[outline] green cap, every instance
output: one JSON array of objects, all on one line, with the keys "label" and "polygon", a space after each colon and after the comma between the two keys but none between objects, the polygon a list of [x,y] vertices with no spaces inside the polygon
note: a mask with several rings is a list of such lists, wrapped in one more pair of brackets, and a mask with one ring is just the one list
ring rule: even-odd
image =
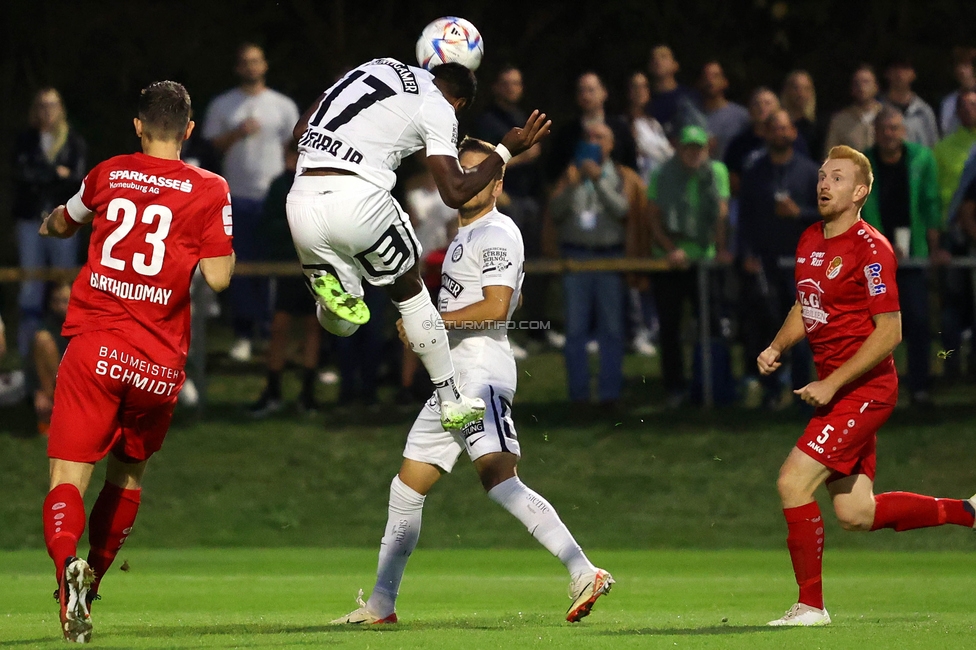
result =
[{"label": "green cap", "polygon": [[695,125],[687,125],[680,130],[679,144],[693,144],[702,146],[706,146],[708,143],[708,136],[706,132],[702,127]]}]

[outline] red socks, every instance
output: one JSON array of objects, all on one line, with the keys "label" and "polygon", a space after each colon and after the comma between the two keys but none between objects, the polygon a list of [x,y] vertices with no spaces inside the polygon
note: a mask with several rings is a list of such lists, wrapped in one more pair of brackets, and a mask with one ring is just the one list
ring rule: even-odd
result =
[{"label": "red socks", "polygon": [[823,519],[818,505],[815,501],[805,505],[783,510],[788,526],[787,544],[789,549],[799,592],[798,602],[820,609],[824,608],[822,582],[822,563],[824,540]]},{"label": "red socks", "polygon": [[48,552],[55,564],[57,578],[60,583],[66,559],[77,554],[77,545],[85,527],[85,511],[83,499],[78,489],[72,484],[62,484],[53,488],[44,500],[43,511],[44,538]]},{"label": "red socks", "polygon": [[891,528],[899,532],[920,528],[951,524],[973,527],[974,521],[974,514],[965,507],[966,501],[951,499],[944,499],[904,492],[889,492],[875,496],[876,511],[872,529]]},{"label": "red socks", "polygon": [[96,581],[93,590],[97,592],[98,585],[105,572],[109,569],[131,530],[139,508],[141,489],[125,489],[111,483],[105,483],[91,512],[89,524],[89,537],[90,549],[87,561],[95,573]]}]

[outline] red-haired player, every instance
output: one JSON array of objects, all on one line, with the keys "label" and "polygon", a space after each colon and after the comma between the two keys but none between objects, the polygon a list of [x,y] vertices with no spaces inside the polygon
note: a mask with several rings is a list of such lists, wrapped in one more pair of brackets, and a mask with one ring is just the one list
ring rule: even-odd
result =
[{"label": "red-haired player", "polygon": [[837,517],[845,530],[864,531],[891,528],[898,531],[949,524],[973,527],[976,496],[968,500],[943,499],[903,492],[873,493],[876,459],[876,433],[892,413],[897,399],[898,383],[892,352],[901,340],[901,316],[895,279],[896,259],[890,244],[878,231],[860,219],[860,210],[872,188],[873,173],[865,155],[845,145],[832,148],[819,172],[818,201],[822,221],[807,228],[797,247],[795,272],[797,301],[770,346],[756,360],[763,375],[779,368],[781,354],[807,336],[812,349],[819,379],[794,392],[817,411],[781,468],[778,486],[789,531],[787,541],[799,589],[798,602],[781,618],[768,623],[774,626],[817,626],[831,623],[823,601],[822,581],[823,521],[813,493],[825,482]]},{"label": "red-haired player", "polygon": [[[141,92],[134,125],[143,153],[117,156],[98,164],[86,177],[78,193],[46,218],[39,231],[43,236],[70,237],[86,222],[92,225],[88,258],[73,286],[62,335],[71,338],[59,367],[49,437],[50,489],[43,507],[44,540],[56,567],[62,630],[67,641],[86,643],[92,632],[89,605],[98,592],[99,582],[131,530],[140,503],[141,481],[148,458],[162,446],[182,384],[190,334],[190,280],[198,264],[207,283],[217,292],[227,288],[233,271],[232,220],[228,185],[222,177],[179,161],[180,148],[195,126],[190,117],[190,96],[181,84],[165,81],[151,84]],[[83,497],[97,462],[108,456],[106,481],[92,509],[89,525],[90,550],[87,561],[76,557],[78,542],[86,526]]]}]

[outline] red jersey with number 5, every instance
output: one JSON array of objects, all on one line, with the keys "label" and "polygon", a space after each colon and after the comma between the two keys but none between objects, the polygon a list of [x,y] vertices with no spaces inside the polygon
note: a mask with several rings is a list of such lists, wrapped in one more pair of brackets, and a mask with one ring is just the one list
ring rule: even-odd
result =
[{"label": "red jersey with number 5", "polygon": [[85,178],[78,193],[66,205],[68,217],[79,223],[93,223],[87,261],[74,283],[62,334],[67,337],[93,331],[111,331],[122,336],[155,363],[174,368],[184,367],[190,340],[190,281],[200,259],[232,254],[232,217],[228,185],[222,177],[182,162],[138,153],[110,158],[94,167]]},{"label": "red jersey with number 5", "polygon": [[[900,311],[896,278],[897,262],[890,243],[880,232],[860,219],[849,230],[828,239],[824,237],[824,222],[815,223],[803,233],[797,246],[795,273],[797,295],[808,340],[811,346],[819,379],[823,379],[854,355],[875,328],[873,317],[877,314]],[[834,400],[856,391],[859,397],[893,405],[897,397],[897,375],[893,359],[890,354],[875,367],[840,390]]]}]

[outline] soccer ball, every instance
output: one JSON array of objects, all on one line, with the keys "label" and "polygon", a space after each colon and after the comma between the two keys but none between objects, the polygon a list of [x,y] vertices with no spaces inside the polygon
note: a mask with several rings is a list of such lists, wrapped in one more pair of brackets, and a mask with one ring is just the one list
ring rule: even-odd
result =
[{"label": "soccer ball", "polygon": [[422,68],[429,70],[442,63],[456,62],[473,71],[478,68],[484,53],[484,45],[479,31],[473,24],[463,18],[453,17],[442,17],[428,24],[421,33],[416,45],[416,54],[418,62]]}]

